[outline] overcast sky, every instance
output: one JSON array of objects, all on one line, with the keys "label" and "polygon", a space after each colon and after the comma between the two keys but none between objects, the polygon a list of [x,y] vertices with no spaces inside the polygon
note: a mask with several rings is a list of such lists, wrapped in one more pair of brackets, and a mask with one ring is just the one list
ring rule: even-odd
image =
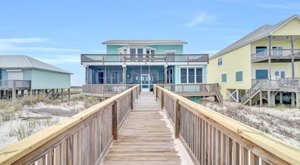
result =
[{"label": "overcast sky", "polygon": [[206,53],[213,54],[260,26],[266,24],[273,24],[293,15],[299,14],[300,8],[300,1],[296,0],[198,0],[78,0],[0,0],[0,54],[5,55],[10,54],[27,55],[62,68],[73,73],[72,78],[72,85],[81,85],[84,81],[84,70],[80,63],[80,53],[105,53],[105,47],[100,43],[106,40],[115,39],[180,39],[188,42],[184,49],[185,53]]}]

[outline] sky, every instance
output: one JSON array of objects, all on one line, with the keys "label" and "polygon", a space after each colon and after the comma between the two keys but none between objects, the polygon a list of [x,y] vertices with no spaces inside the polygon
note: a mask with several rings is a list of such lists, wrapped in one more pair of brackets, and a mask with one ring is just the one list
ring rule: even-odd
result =
[{"label": "sky", "polygon": [[105,46],[101,44],[104,41],[112,39],[179,39],[189,42],[184,48],[184,53],[208,53],[212,55],[260,26],[267,24],[274,24],[284,19],[296,14],[300,15],[300,0],[200,0],[90,0],[0,0],[0,55],[26,55],[59,67],[73,73],[71,80],[72,85],[82,85],[84,82],[84,69],[80,64],[80,54],[85,53],[96,53],[101,54],[105,53]]}]

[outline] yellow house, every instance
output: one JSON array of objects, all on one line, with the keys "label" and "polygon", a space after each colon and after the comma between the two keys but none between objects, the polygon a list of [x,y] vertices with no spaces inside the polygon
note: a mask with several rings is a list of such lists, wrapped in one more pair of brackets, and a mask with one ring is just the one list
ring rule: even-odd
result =
[{"label": "yellow house", "polygon": [[225,100],[232,101],[241,102],[245,104],[259,104],[268,103],[269,106],[273,106],[277,103],[286,104],[290,104],[294,106],[300,107],[300,18],[297,14],[274,25],[265,25],[255,30],[211,57],[208,67],[208,83],[218,83],[222,94]]}]

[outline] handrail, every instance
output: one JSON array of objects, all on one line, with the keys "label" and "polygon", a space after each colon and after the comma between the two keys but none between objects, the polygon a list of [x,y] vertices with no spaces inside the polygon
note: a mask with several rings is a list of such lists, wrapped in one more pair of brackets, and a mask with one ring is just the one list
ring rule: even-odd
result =
[{"label": "handrail", "polygon": [[89,95],[102,96],[102,97],[111,96],[122,92],[136,85],[134,84],[84,84],[82,90],[83,94]]},{"label": "handrail", "polygon": [[197,164],[257,164],[261,161],[262,164],[300,164],[300,149],[290,145],[280,140],[247,125],[230,118],[201,105],[191,101],[160,86],[155,86],[155,97],[161,102],[161,106],[167,113],[169,115],[174,126],[175,136],[181,140]]},{"label": "handrail", "polygon": [[260,82],[261,81],[256,81],[254,85],[245,93],[246,94],[241,97],[241,102],[245,102],[246,101],[256,92],[260,89],[261,89],[261,86],[259,86]]},{"label": "handrail", "polygon": [[54,162],[61,164],[73,164],[73,162],[80,164],[95,164],[99,162],[110,145],[113,139],[117,139],[118,134],[118,130],[127,114],[129,110],[133,108],[133,102],[138,97],[139,91],[139,84],[102,102],[75,115],[70,118],[66,119],[61,122],[43,130],[5,148],[0,150],[0,164],[31,164],[36,162],[46,164],[55,164]]},{"label": "handrail", "polygon": [[195,84],[155,84],[167,89],[176,93],[199,93],[214,94],[217,99],[219,103],[223,103],[223,98],[219,90],[218,84],[216,83],[211,84],[207,83],[197,83]]}]

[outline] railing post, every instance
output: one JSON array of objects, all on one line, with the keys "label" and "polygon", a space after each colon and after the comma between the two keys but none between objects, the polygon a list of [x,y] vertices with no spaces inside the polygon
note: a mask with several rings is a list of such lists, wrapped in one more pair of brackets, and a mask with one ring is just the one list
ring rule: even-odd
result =
[{"label": "railing post", "polygon": [[164,94],[162,89],[161,92],[161,101],[160,99],[161,105],[161,109],[163,109],[164,105]]},{"label": "railing post", "polygon": [[112,106],[112,129],[113,139],[116,140],[118,139],[118,128],[117,113],[117,105],[118,107],[117,103],[118,105],[117,101],[114,101],[114,102]]},{"label": "railing post", "polygon": [[180,106],[179,101],[180,100],[176,99],[175,104],[175,138],[179,138],[180,130]]},{"label": "railing post", "polygon": [[130,102],[131,109],[133,109],[133,104],[134,100],[133,91],[131,91],[130,94],[131,101]]}]

